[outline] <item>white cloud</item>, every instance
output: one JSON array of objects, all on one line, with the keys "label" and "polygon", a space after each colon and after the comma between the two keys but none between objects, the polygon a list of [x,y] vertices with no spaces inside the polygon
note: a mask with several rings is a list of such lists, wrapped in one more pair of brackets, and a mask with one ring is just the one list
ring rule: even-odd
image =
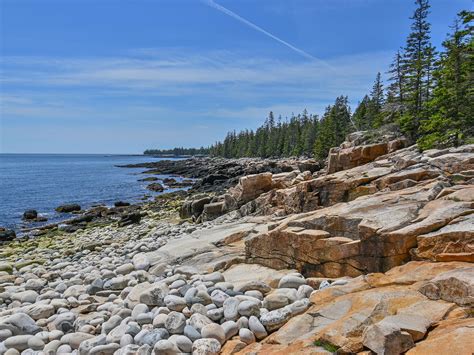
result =
[{"label": "white cloud", "polygon": [[281,85],[317,87],[323,88],[337,86],[342,90],[370,77],[375,77],[376,72],[385,68],[392,53],[378,52],[335,58],[328,61],[335,71],[330,71],[318,62],[287,62],[264,58],[247,58],[237,57],[231,53],[203,56],[190,55],[185,59],[179,58],[175,60],[119,58],[95,58],[78,60],[73,58],[5,58],[3,75],[1,79],[4,84],[77,87],[82,86],[105,88],[139,90],[167,89],[174,90],[178,87],[228,85],[246,85],[250,86]]}]

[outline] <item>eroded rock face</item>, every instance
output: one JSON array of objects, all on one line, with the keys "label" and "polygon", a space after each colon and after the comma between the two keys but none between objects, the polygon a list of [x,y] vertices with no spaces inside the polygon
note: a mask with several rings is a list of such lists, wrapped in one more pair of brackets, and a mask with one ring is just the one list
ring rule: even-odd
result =
[{"label": "eroded rock face", "polygon": [[[246,255],[248,261],[260,263],[269,267],[295,268],[310,276],[338,277],[343,276],[355,276],[369,272],[384,271],[410,259],[410,249],[416,247],[419,236],[436,230],[445,225],[472,212],[472,202],[456,201],[445,198],[429,201],[443,189],[443,182],[434,181],[400,191],[374,194],[346,203],[289,218],[276,228],[266,233],[254,236],[246,241]],[[464,242],[465,248],[450,248],[452,252],[465,252],[470,239]],[[472,234],[472,225],[464,228],[470,228],[469,234]]]},{"label": "eroded rock face", "polygon": [[[474,256],[472,247],[474,238],[474,192],[471,184],[453,184],[451,171],[456,171],[458,165],[468,166],[474,157],[474,145],[428,155],[419,153],[412,147],[387,155],[372,163],[300,183],[291,188],[276,190],[260,196],[254,203],[265,206],[267,211],[280,211],[294,214],[269,232],[254,236],[246,240],[246,260],[277,268],[295,268],[308,276],[327,277],[355,276],[371,272],[386,271],[411,259],[472,261]],[[450,160],[441,159],[445,154],[449,154]],[[433,158],[437,161],[433,168]]]},{"label": "eroded rock face", "polygon": [[406,146],[406,141],[402,139],[397,139],[392,141],[345,148],[332,148],[329,153],[328,160],[328,167],[327,169],[328,173],[333,173],[338,171],[350,169],[354,167],[368,163],[381,156]]},{"label": "eroded rock face", "polygon": [[[378,354],[397,354],[407,351],[414,354],[430,353],[427,349],[433,349],[439,342],[435,336],[441,336],[444,341],[449,343],[454,339],[459,342],[455,347],[460,354],[469,353],[467,350],[472,348],[472,320],[467,315],[467,310],[458,306],[454,303],[441,300],[431,300],[418,290],[425,283],[432,282],[446,274],[453,273],[464,268],[472,268],[471,264],[459,262],[440,263],[418,262],[411,262],[403,266],[396,267],[385,274],[371,274],[355,278],[343,285],[328,287],[322,290],[313,292],[311,299],[313,306],[304,313],[289,320],[286,324],[259,343],[249,345],[236,354],[279,354],[284,351],[301,354],[324,354],[325,348],[338,349],[342,353],[358,353],[369,349]],[[439,329],[431,330],[439,324]],[[446,346],[441,344],[440,350]]]}]

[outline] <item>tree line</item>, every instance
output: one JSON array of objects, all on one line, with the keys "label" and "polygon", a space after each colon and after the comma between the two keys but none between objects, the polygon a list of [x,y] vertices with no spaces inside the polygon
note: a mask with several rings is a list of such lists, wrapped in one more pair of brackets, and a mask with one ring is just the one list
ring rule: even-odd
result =
[{"label": "tree line", "polygon": [[209,148],[202,147],[198,148],[191,148],[178,147],[171,149],[148,149],[144,151],[145,155],[168,156],[188,156],[205,155],[209,155]]},{"label": "tree line", "polygon": [[384,87],[381,73],[377,73],[372,89],[358,104],[353,114],[349,105],[347,96],[339,96],[332,105],[328,106],[322,116],[310,114],[305,110],[300,114],[284,119],[276,119],[271,111],[264,124],[254,131],[229,132],[223,141],[218,142],[208,148],[201,148],[200,153],[226,157],[274,157],[305,156],[325,159],[330,148],[340,145],[348,133],[358,130],[372,130],[388,124],[396,124],[413,143],[417,142],[421,149],[440,148],[460,145],[474,142],[474,101],[473,68],[474,62],[473,25],[473,11],[463,11],[458,14],[450,31],[442,45],[443,49],[439,53],[431,43],[430,34],[431,26],[428,20],[430,6],[428,0],[415,0],[416,7],[412,17],[411,31],[406,38],[406,43],[396,53],[388,70],[388,86]]}]

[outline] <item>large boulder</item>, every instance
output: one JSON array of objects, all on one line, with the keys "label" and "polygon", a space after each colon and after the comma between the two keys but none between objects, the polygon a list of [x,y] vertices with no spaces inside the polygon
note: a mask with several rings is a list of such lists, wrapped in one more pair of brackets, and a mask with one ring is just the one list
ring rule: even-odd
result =
[{"label": "large boulder", "polygon": [[82,210],[79,204],[65,204],[57,207],[55,210],[60,213],[69,213]]},{"label": "large boulder", "polygon": [[212,220],[222,215],[226,212],[225,207],[225,203],[222,201],[218,202],[211,203],[204,205],[204,207],[202,215],[202,221],[207,221]]},{"label": "large boulder", "polygon": [[32,209],[28,210],[26,210],[23,214],[22,218],[25,220],[33,220],[37,218],[38,216],[38,214],[36,210]]},{"label": "large boulder", "polygon": [[238,185],[236,187],[229,190],[230,193],[238,203],[240,206],[254,199],[263,193],[268,191],[272,189],[272,173],[262,173],[260,174],[250,175],[240,178]]},{"label": "large boulder", "polygon": [[147,189],[156,192],[163,192],[164,190],[164,188],[162,184],[158,183],[152,183],[148,185],[147,184]]},{"label": "large boulder", "polygon": [[133,212],[129,213],[126,213],[121,216],[119,221],[118,222],[118,226],[121,227],[127,226],[132,224],[136,224],[139,223],[142,217],[142,214],[139,212]]},{"label": "large boulder", "polygon": [[15,239],[16,238],[16,234],[14,230],[9,229],[2,227],[0,227],[0,242],[10,241]]},{"label": "large boulder", "polygon": [[185,219],[193,217],[197,218],[203,213],[205,205],[210,203],[212,199],[211,197],[204,195],[198,195],[192,199],[184,201],[184,202],[180,210],[180,218]]},{"label": "large boulder", "polygon": [[400,132],[393,130],[382,129],[377,131],[363,131],[351,133],[346,137],[346,141],[339,146],[331,149],[328,156],[328,163],[327,172],[330,174],[338,171],[350,169],[373,161],[381,156],[407,146],[407,140],[401,136]]},{"label": "large boulder", "polygon": [[471,307],[474,306],[474,266],[470,267],[461,268],[443,273],[442,273],[425,284],[420,288],[420,292],[427,296],[429,298],[435,300],[441,299],[448,302],[453,302],[461,306],[467,306]]}]

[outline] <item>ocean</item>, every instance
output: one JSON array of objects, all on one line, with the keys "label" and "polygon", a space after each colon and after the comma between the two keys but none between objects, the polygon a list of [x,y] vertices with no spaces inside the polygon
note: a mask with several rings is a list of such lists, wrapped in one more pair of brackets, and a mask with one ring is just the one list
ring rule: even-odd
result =
[{"label": "ocean", "polygon": [[57,222],[72,216],[59,214],[54,211],[57,206],[67,203],[77,203],[84,209],[88,208],[95,204],[105,204],[111,207],[115,201],[137,202],[146,194],[154,196],[158,193],[147,190],[146,187],[149,182],[141,182],[137,180],[149,175],[139,174],[146,169],[124,168],[115,167],[121,165],[155,161],[163,159],[146,156],[83,154],[0,154],[0,226],[14,229],[18,231],[22,226],[31,227],[41,224],[25,224],[21,219],[24,211],[28,209],[36,209],[39,214],[48,218],[48,223]]}]

